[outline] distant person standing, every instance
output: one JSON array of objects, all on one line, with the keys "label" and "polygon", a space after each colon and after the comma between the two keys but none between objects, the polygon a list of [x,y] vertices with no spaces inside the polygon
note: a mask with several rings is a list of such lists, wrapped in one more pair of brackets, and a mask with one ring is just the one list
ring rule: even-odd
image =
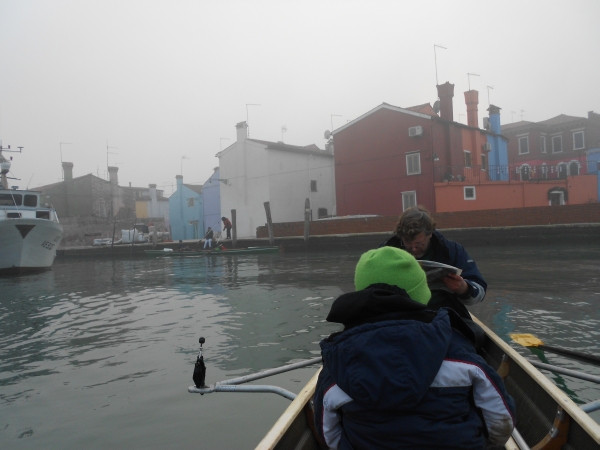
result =
[{"label": "distant person standing", "polygon": [[231,239],[231,232],[232,224],[228,218],[224,217],[220,218],[223,222],[224,226],[223,231],[227,230],[227,234],[226,239]]},{"label": "distant person standing", "polygon": [[206,249],[208,245],[209,250],[210,249],[212,248],[212,240],[214,235],[213,231],[211,227],[208,227],[207,234],[206,232],[205,238],[204,249]]}]

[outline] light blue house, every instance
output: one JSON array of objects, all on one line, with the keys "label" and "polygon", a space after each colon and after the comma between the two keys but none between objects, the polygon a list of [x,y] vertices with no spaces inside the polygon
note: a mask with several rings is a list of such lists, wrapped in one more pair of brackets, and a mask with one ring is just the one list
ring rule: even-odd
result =
[{"label": "light blue house", "polygon": [[210,178],[206,181],[202,187],[204,213],[204,233],[207,233],[208,226],[212,228],[215,234],[223,228],[221,220],[220,181],[220,172],[219,167],[216,167]]},{"label": "light blue house", "polygon": [[592,148],[587,151],[587,174],[595,174],[598,178],[598,198],[600,201],[600,147],[596,148]]},{"label": "light blue house", "polygon": [[490,130],[493,134],[487,136],[487,140],[490,145],[490,149],[488,158],[489,172],[489,179],[495,181],[507,181],[509,176],[508,169],[508,140],[502,135],[500,117],[500,108],[494,105],[490,105],[488,109],[489,113],[489,124]]},{"label": "light blue house", "polygon": [[176,175],[177,189],[169,199],[169,215],[172,238],[175,241],[181,240],[200,239],[204,237],[204,212],[202,191],[202,187],[197,185],[184,185],[182,175]]}]

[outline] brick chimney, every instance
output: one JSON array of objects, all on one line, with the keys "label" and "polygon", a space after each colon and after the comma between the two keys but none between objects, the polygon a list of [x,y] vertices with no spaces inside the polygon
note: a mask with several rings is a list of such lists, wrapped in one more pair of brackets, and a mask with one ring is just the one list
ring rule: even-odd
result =
[{"label": "brick chimney", "polygon": [[440,117],[446,120],[453,121],[453,103],[452,99],[454,94],[454,85],[447,82],[441,85],[437,85],[438,96],[440,99]]},{"label": "brick chimney", "polygon": [[114,185],[118,185],[118,167],[110,166],[108,168],[109,175],[109,179],[110,183]]},{"label": "brick chimney", "polygon": [[158,217],[158,211],[157,194],[156,189],[157,185],[155,184],[149,184],[149,192],[151,201],[150,203],[151,207],[151,211],[149,215],[149,217]]},{"label": "brick chimney", "polygon": [[237,137],[237,141],[239,142],[245,140],[247,137],[247,130],[248,126],[246,122],[247,121],[244,121],[237,124],[236,125]]},{"label": "brick chimney", "polygon": [[470,90],[465,92],[464,91],[465,100],[467,108],[467,122],[468,126],[478,128],[478,91],[474,90]]},{"label": "brick chimney", "polygon": [[501,108],[491,104],[487,110],[489,113],[489,119],[492,133],[501,134],[501,130],[500,113]]},{"label": "brick chimney", "polygon": [[69,181],[73,180],[73,165],[75,165],[71,162],[62,162],[63,174],[64,181]]}]

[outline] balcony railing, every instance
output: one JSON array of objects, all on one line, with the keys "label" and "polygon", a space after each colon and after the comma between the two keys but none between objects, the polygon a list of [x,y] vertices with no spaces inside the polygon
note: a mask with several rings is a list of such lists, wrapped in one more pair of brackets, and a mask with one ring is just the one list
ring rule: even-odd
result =
[{"label": "balcony railing", "polygon": [[495,181],[503,181],[507,182],[516,181],[537,181],[559,179],[564,179],[570,176],[590,174],[598,174],[598,168],[596,164],[590,164],[586,167],[576,162],[562,163],[555,165],[500,165],[480,166],[474,165],[468,166],[460,165],[435,167],[434,172],[434,182],[458,182],[477,183]]}]

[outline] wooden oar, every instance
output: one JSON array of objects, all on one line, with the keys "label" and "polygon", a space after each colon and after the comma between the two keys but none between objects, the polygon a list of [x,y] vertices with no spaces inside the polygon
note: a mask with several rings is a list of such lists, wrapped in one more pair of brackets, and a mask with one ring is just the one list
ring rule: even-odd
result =
[{"label": "wooden oar", "polygon": [[600,356],[595,355],[553,346],[546,345],[542,340],[531,334],[509,334],[512,340],[521,345],[527,347],[535,347],[547,351],[563,355],[568,356],[598,365],[600,365]]}]

